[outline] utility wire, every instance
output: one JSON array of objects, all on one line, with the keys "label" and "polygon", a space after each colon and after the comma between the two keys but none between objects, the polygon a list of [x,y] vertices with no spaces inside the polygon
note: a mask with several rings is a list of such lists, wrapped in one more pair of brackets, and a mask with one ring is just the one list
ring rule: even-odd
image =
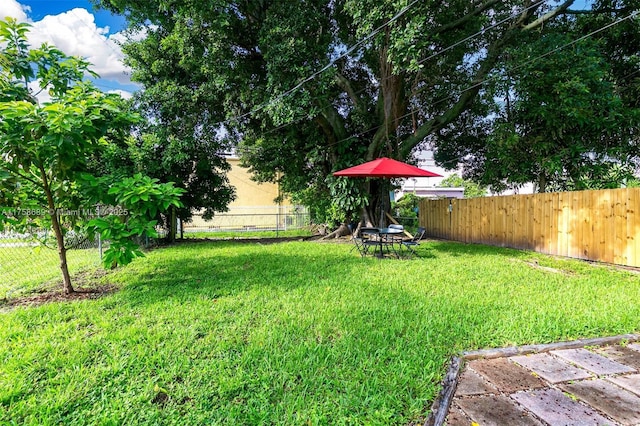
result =
[{"label": "utility wire", "polygon": [[[521,64],[506,69],[506,72],[512,72],[538,60],[544,58],[573,45],[594,35],[612,27],[622,22],[632,18],[638,15],[640,11],[635,11],[623,18],[620,18],[613,22],[591,32],[559,47],[555,48],[550,51],[533,58]],[[355,137],[363,136],[368,133],[377,130],[384,125],[380,125],[365,130],[358,133],[326,145],[326,147],[331,147]],[[463,89],[457,94],[460,95],[465,92],[476,88],[494,79],[496,77],[488,77],[482,81],[474,84]],[[451,95],[432,102],[431,105],[437,105],[448,100],[455,98],[456,95]],[[414,109],[401,116],[397,117],[397,119],[401,119],[406,118],[419,111],[418,109]]]},{"label": "utility wire", "polygon": [[540,2],[536,2],[530,6],[520,11],[514,13],[502,20],[469,36],[425,58],[417,62],[417,65],[421,64],[450,50],[465,42],[469,41],[479,36],[492,29],[505,23],[519,15],[533,8],[540,6]]},{"label": "utility wire", "polygon": [[[465,42],[469,41],[505,23],[519,15],[531,9],[539,6],[541,2],[536,2],[530,6],[514,13],[508,17],[500,21],[482,29],[475,33],[426,57],[417,62],[417,65],[421,64],[442,54]],[[264,135],[275,132],[293,124],[300,122],[303,118],[298,119],[281,125],[262,133]],[[377,82],[379,84],[395,76],[387,76]],[[362,88],[353,94],[358,95],[367,90],[367,88]],[[321,108],[321,111],[326,110],[332,106]]]},{"label": "utility wire", "polygon": [[334,59],[322,68],[300,82],[292,88],[281,94],[274,99],[259,105],[250,111],[239,116],[218,123],[220,126],[234,121],[238,121],[251,115],[292,94],[305,84],[314,79],[319,75],[323,73],[334,65],[339,60],[345,57],[354,51],[360,46],[373,37],[384,28],[401,17],[405,13],[415,4],[420,0],[414,0],[402,9],[386,22],[378,27],[358,42]]}]

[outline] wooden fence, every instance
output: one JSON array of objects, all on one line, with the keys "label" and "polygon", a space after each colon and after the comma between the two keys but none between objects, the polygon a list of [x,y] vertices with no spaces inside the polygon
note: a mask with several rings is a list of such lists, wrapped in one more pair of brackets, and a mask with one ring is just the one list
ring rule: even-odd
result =
[{"label": "wooden fence", "polygon": [[472,243],[478,243],[531,250],[543,253],[631,266],[640,267],[640,188],[534,194],[463,199],[422,200],[420,206],[419,223],[426,228],[426,236]]}]

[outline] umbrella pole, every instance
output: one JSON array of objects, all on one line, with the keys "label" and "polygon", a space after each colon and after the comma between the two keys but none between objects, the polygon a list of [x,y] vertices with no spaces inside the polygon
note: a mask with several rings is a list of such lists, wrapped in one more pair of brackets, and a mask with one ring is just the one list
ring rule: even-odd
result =
[{"label": "umbrella pole", "polygon": [[379,227],[382,228],[386,227],[386,221],[385,214],[387,211],[387,207],[389,200],[389,187],[386,181],[381,181],[380,184],[380,214]]}]

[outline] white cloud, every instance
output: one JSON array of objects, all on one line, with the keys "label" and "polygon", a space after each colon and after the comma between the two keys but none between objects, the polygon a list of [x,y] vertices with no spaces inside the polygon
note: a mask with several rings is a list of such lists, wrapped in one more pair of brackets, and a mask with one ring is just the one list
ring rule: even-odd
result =
[{"label": "white cloud", "polygon": [[27,6],[23,6],[14,0],[3,0],[0,3],[0,19],[4,19],[7,17],[12,17],[16,19],[20,22],[27,22],[28,18],[27,13],[31,9]]},{"label": "white cloud", "polygon": [[96,26],[94,16],[85,9],[77,8],[58,15],[49,15],[40,21],[33,23],[33,29],[30,36],[30,40],[37,45],[47,41],[69,55],[80,56],[88,60],[92,65],[92,69],[105,79],[117,81],[124,84],[130,84],[129,71],[122,62],[124,56],[116,40],[120,37],[116,34],[108,35],[109,27],[100,28]]},{"label": "white cloud", "polygon": [[34,22],[28,16],[29,8],[22,5],[15,0],[0,0],[0,16],[12,16],[22,22],[29,22],[32,26],[29,36],[29,40],[33,46],[39,46],[45,42],[52,44],[68,55],[79,56],[84,58],[92,64],[90,68],[99,74],[102,79],[117,81],[122,84],[131,84],[129,69],[121,62],[124,56],[117,42],[125,39],[120,33],[109,35],[109,27],[97,27],[93,14],[82,8],[76,8],[57,15],[47,15],[42,20]]},{"label": "white cloud", "polygon": [[122,98],[127,99],[128,99],[132,98],[133,94],[130,92],[123,90],[111,90],[107,92],[110,93],[112,93],[119,94]]},{"label": "white cloud", "polygon": [[[41,105],[46,102],[50,102],[52,99],[48,88],[42,89],[40,86],[40,80],[34,80],[28,84],[29,90],[35,97]],[[113,89],[106,92],[120,95],[123,99],[129,99],[134,95],[130,92],[125,90],[117,89]]]}]

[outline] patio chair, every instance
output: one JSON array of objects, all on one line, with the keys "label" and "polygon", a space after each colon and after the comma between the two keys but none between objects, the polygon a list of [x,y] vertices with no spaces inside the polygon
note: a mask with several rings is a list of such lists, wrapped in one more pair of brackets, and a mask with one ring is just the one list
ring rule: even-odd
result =
[{"label": "patio chair", "polygon": [[423,238],[425,233],[426,233],[426,229],[423,227],[419,227],[413,239],[402,241],[402,246],[407,248],[410,253],[414,255],[416,255],[415,247],[419,246],[419,241]]},{"label": "patio chair", "polygon": [[359,229],[353,229],[351,241],[352,239],[354,246],[351,250],[356,249],[362,257],[365,257],[368,253],[369,248],[373,245],[370,241],[371,237],[368,232],[362,233],[370,228],[361,228]]},{"label": "patio chair", "polygon": [[367,253],[368,247],[364,246],[364,241],[362,237],[358,235],[357,236],[355,232],[352,235],[352,241],[354,242],[354,246],[362,257],[365,257]]},{"label": "patio chair", "polygon": [[365,227],[360,229],[360,237],[361,237],[365,255],[368,254],[370,249],[373,248],[374,254],[379,249],[381,257],[382,255],[382,245],[380,237],[380,229],[376,228]]}]

